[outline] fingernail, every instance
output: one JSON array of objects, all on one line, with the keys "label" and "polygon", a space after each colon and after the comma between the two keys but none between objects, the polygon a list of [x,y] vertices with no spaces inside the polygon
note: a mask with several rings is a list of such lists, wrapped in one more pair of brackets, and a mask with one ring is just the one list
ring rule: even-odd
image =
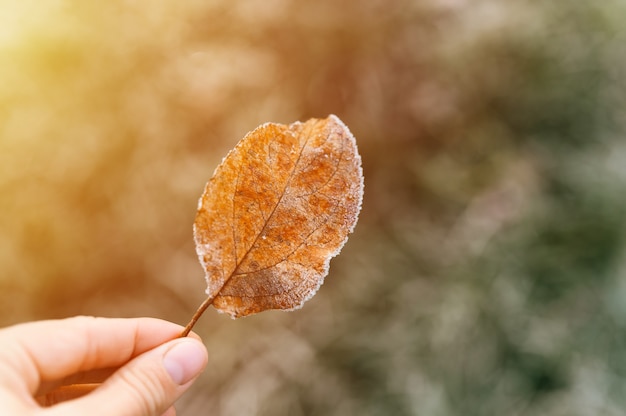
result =
[{"label": "fingernail", "polygon": [[207,353],[204,346],[195,341],[189,340],[182,340],[166,352],[163,361],[164,367],[172,379],[175,383],[181,385],[185,384],[198,375],[205,367],[207,360]]}]

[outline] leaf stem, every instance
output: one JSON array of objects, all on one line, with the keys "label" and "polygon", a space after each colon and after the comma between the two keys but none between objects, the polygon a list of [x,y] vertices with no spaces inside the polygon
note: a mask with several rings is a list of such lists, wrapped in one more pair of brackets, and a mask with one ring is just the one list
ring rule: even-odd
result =
[{"label": "leaf stem", "polygon": [[209,296],[198,308],[189,322],[181,333],[179,337],[186,337],[191,331],[193,327],[200,317],[209,306],[214,302],[215,296]]}]

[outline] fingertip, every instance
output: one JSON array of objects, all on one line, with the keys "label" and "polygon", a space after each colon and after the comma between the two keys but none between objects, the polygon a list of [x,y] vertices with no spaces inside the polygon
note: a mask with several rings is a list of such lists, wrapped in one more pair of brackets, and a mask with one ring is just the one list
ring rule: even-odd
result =
[{"label": "fingertip", "polygon": [[191,331],[187,336],[188,338],[192,338],[202,342],[202,340],[200,336],[195,332]]},{"label": "fingertip", "polygon": [[196,378],[204,369],[208,361],[208,354],[204,345],[199,341],[191,338],[177,340],[166,352],[163,358],[163,365],[172,380],[179,385],[183,385]]}]

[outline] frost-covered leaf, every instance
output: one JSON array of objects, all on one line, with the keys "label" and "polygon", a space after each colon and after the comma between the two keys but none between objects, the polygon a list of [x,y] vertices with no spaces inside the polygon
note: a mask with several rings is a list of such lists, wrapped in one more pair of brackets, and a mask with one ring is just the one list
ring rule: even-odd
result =
[{"label": "frost-covered leaf", "polygon": [[338,117],[332,115],[325,119],[312,119],[287,125],[267,123],[248,133],[224,159],[204,189],[194,226],[194,234],[198,256],[206,272],[208,302],[221,311],[239,317],[270,309],[296,309],[316,293],[328,272],[330,259],[338,254],[357,221],[363,194],[363,179],[360,159],[354,137]]}]

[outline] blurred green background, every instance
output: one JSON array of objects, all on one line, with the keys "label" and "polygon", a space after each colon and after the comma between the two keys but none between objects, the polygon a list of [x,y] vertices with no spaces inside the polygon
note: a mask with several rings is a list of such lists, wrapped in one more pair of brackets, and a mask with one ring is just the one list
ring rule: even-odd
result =
[{"label": "blurred green background", "polygon": [[121,317],[153,316],[185,324],[204,297],[204,275],[195,255],[191,229],[199,196],[217,164],[244,134],[267,120],[286,123],[336,113],[356,135],[364,164],[365,196],[360,222],[316,297],[295,313],[272,311],[235,321],[210,309],[195,328],[210,349],[209,369],[177,405],[180,415],[619,415],[626,406],[626,211],[626,114],[626,2],[613,0],[599,2],[519,0],[340,0],[160,1],[0,0],[0,325],[81,314]]}]

